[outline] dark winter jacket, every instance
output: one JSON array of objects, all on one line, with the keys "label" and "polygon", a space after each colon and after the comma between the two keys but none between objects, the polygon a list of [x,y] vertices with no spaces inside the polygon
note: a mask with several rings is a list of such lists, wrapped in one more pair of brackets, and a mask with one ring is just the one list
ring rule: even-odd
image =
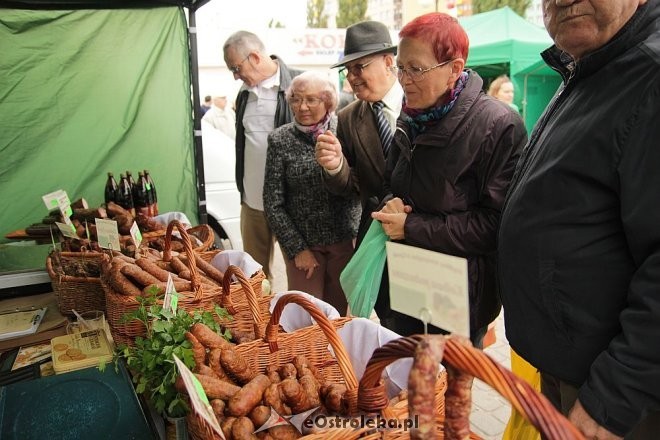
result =
[{"label": "dark winter jacket", "polygon": [[[235,168],[235,173],[236,185],[243,199],[244,187],[243,181],[244,173],[245,142],[245,129],[243,123],[243,119],[248,100],[249,92],[244,84],[239,91],[236,101],[236,138],[235,145],[236,149]],[[270,55],[272,59],[278,61],[280,72],[280,84],[278,94],[276,112],[274,116],[274,126],[276,128],[292,121],[292,114],[285,98],[285,93],[293,78],[303,71],[289,68],[281,59],[274,55]]]},{"label": "dark winter jacket", "polygon": [[401,117],[398,121],[394,144],[385,175],[386,186],[394,197],[398,197],[413,208],[413,212],[407,216],[404,229],[406,244],[468,259],[470,314],[471,332],[484,327],[498,315],[500,308],[495,281],[496,267],[496,232],[499,222],[501,208],[520,153],[527,139],[525,128],[521,117],[507,105],[484,94],[482,90],[483,81],[476,72],[469,71],[469,79],[450,112],[436,125],[419,134],[412,143],[409,127]]},{"label": "dark winter jacket", "polygon": [[570,65],[556,46],[543,53],[546,62],[561,74],[565,81],[535,128],[519,164],[503,212],[499,237],[499,271],[508,340],[516,351],[541,370],[580,388],[578,399],[593,418],[610,431],[623,436],[640,418],[644,410],[660,408],[660,1],[649,0],[608,44]]}]

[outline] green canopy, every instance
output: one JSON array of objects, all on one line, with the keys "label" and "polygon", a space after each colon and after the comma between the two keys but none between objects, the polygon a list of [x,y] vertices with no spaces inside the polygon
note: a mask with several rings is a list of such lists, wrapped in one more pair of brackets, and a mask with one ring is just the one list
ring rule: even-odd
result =
[{"label": "green canopy", "polygon": [[515,101],[520,109],[528,130],[532,128],[560,81],[560,76],[550,69],[543,70],[544,78],[537,83],[537,93],[530,94],[528,89],[527,99],[525,99],[524,78],[518,74],[529,66],[543,62],[540,53],[554,43],[545,29],[525,20],[507,6],[499,9],[458,19],[460,23],[467,33],[470,40],[470,48],[467,64],[487,80],[505,73],[513,80],[516,96]]}]

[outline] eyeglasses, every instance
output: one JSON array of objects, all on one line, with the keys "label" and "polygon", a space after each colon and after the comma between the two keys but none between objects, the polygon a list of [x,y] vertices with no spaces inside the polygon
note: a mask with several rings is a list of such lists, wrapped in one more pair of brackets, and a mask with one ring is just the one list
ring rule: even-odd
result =
[{"label": "eyeglasses", "polygon": [[405,72],[412,81],[420,81],[424,79],[424,74],[432,70],[445,65],[453,61],[453,59],[435,65],[429,68],[411,67],[407,69],[401,66],[397,66],[397,75],[400,81],[402,79]]},{"label": "eyeglasses", "polygon": [[308,107],[309,108],[314,108],[320,105],[323,101],[321,98],[311,97],[313,98],[294,98],[290,100],[290,104],[295,107],[300,107],[304,102]]},{"label": "eyeglasses", "polygon": [[243,60],[236,65],[232,66],[228,68],[233,74],[237,74],[240,72],[242,64],[249,58],[250,54],[248,54]]},{"label": "eyeglasses", "polygon": [[342,68],[339,70],[339,74],[342,75],[348,76],[349,72],[355,76],[360,76],[365,68],[371,64],[377,59],[375,58],[366,63],[360,64],[356,64],[350,67],[346,66]]}]

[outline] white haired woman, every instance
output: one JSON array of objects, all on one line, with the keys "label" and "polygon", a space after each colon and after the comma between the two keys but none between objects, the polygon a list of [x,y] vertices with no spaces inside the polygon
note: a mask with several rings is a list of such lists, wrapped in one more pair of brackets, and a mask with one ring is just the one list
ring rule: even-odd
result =
[{"label": "white haired woman", "polygon": [[315,72],[306,72],[294,78],[286,93],[286,97],[294,116],[294,121],[278,128],[269,135],[264,188],[264,207],[267,220],[278,240],[284,254],[289,289],[305,291],[330,304],[344,315],[347,307],[347,302],[339,281],[339,275],[352,256],[354,239],[356,235],[360,212],[358,198],[346,198],[329,193],[323,182],[321,166],[315,161],[315,145],[317,136],[328,131],[336,132],[337,120],[335,113],[338,101],[338,94],[335,86],[325,75]]}]

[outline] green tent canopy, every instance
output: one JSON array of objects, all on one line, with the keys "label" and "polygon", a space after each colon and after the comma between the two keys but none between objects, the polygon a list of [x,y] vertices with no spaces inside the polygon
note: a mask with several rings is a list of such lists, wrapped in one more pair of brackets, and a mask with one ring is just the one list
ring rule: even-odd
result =
[{"label": "green tent canopy", "polygon": [[499,9],[458,19],[460,23],[467,33],[470,41],[470,49],[466,66],[477,71],[486,81],[502,74],[507,74],[513,81],[516,95],[515,102],[519,107],[528,130],[532,128],[555,89],[560,81],[559,77],[551,68],[543,71],[545,78],[538,82],[538,94],[528,94],[526,100],[524,94],[524,78],[518,75],[523,70],[542,61],[540,53],[554,43],[545,29],[527,21],[518,15],[508,6]]}]

